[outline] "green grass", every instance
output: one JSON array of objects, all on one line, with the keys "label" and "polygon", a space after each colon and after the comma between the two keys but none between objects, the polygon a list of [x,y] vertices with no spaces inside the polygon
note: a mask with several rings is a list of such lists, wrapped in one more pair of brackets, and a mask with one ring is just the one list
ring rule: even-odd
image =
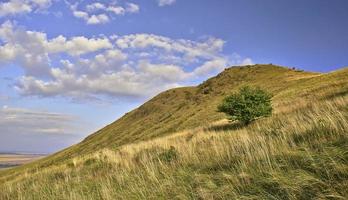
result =
[{"label": "green grass", "polygon": [[[280,67],[256,65],[247,67],[229,68],[215,78],[210,79],[197,87],[175,89],[162,93],[139,108],[131,112],[119,120],[91,136],[81,143],[57,154],[37,162],[10,170],[0,172],[0,199],[348,199],[348,175],[348,69],[326,74],[299,72]],[[261,119],[247,126],[227,123],[223,115],[216,112],[216,106],[226,94],[236,90],[243,85],[257,85],[275,94],[273,99],[275,111],[272,117]]]}]

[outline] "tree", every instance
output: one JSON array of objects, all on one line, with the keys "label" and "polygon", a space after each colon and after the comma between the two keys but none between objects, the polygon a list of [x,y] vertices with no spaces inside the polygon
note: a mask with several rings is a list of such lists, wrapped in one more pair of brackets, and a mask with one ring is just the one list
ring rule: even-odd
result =
[{"label": "tree", "polygon": [[270,116],[272,112],[272,106],[271,101],[272,95],[263,90],[259,88],[253,88],[249,86],[244,87],[240,88],[239,92],[226,97],[223,101],[218,107],[218,112],[223,112],[235,120],[238,120],[245,124],[248,124],[257,118],[266,116]]}]

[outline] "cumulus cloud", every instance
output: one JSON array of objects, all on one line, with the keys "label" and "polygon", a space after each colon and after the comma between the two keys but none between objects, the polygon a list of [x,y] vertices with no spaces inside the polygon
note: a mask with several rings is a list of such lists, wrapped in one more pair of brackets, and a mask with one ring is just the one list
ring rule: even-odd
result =
[{"label": "cumulus cloud", "polygon": [[99,2],[94,2],[96,3],[88,4],[86,7],[87,11],[91,12],[99,10],[105,10],[106,8],[107,7],[103,4]]},{"label": "cumulus cloud", "polygon": [[108,49],[112,48],[112,45],[108,38],[87,38],[83,36],[73,37],[69,39],[61,35],[48,41],[45,36],[44,42],[45,44],[44,48],[47,50],[48,53],[56,53],[65,52],[71,55],[80,55],[88,53],[97,51],[103,49]]},{"label": "cumulus cloud", "polygon": [[104,24],[108,22],[109,22],[109,17],[107,15],[103,14],[98,14],[100,15],[93,15],[88,18],[87,23],[88,24]]},{"label": "cumulus cloud", "polygon": [[120,15],[139,13],[140,9],[139,5],[129,2],[125,2],[124,5],[120,5],[117,3],[112,1],[108,3],[94,2],[91,3],[86,5],[85,8],[81,8],[81,3],[77,3],[73,4],[68,3],[73,14],[76,18],[83,19],[86,23],[87,24],[91,25],[102,24],[108,23],[112,17],[117,16],[122,16]]},{"label": "cumulus cloud", "polygon": [[238,54],[237,53],[233,53],[229,58],[230,63],[228,64],[233,65],[238,65],[242,66],[249,65],[253,65],[254,63],[251,58],[244,58]]},{"label": "cumulus cloud", "polygon": [[222,50],[225,42],[221,39],[210,37],[202,42],[198,42],[184,39],[174,40],[170,38],[156,35],[152,34],[132,34],[116,38],[116,42],[117,46],[122,49],[139,49],[144,50],[153,48],[161,50],[159,51],[164,51],[171,55],[173,55],[172,53],[182,54],[182,59],[193,62],[198,58],[212,59],[218,55]]},{"label": "cumulus cloud", "polygon": [[46,8],[50,6],[51,6],[52,2],[52,0],[32,0],[28,2],[32,2],[32,4],[36,5],[40,8]]},{"label": "cumulus cloud", "polygon": [[0,17],[4,17],[5,16],[30,13],[34,11],[40,11],[40,10],[48,8],[52,3],[52,0],[8,0],[10,1],[0,3]]},{"label": "cumulus cloud", "polygon": [[146,60],[142,60],[138,62],[138,67],[141,72],[148,74],[149,78],[152,78],[159,79],[162,81],[175,83],[176,82],[187,79],[190,75],[190,73],[185,72],[182,68],[182,67],[176,65],[170,64],[153,64]]},{"label": "cumulus cloud", "polygon": [[221,71],[227,66],[228,62],[229,61],[224,58],[218,58],[211,60],[207,61],[200,66],[198,67],[194,70],[194,74],[198,76],[205,76],[205,75],[215,71]]},{"label": "cumulus cloud", "polygon": [[166,6],[174,4],[176,1],[177,0],[157,0],[159,6]]},{"label": "cumulus cloud", "polygon": [[83,19],[87,21],[88,21],[89,17],[89,14],[88,13],[83,11],[73,10],[73,15],[77,18]]},{"label": "cumulus cloud", "polygon": [[246,58],[241,61],[243,62],[236,63],[241,65],[243,66],[248,65],[253,65],[254,63],[251,58]]},{"label": "cumulus cloud", "polygon": [[151,34],[139,34],[103,36],[89,38],[82,36],[77,36],[68,38],[62,35],[49,39],[45,33],[33,31],[28,31],[10,22],[6,22],[0,26],[0,41],[4,44],[0,48],[0,58],[3,62],[16,63],[25,70],[25,74],[17,79],[15,87],[20,94],[27,96],[51,97],[60,96],[69,97],[73,99],[96,99],[113,97],[120,98],[129,97],[143,98],[148,97],[166,89],[183,85],[198,79],[209,77],[231,64],[236,65],[253,63],[249,58],[244,58],[236,54],[227,57],[223,53],[224,41],[218,38],[208,37],[197,40],[173,39],[168,37]]},{"label": "cumulus cloud", "polygon": [[22,95],[39,96],[49,97],[50,96],[65,96],[75,98],[90,98],[88,99],[98,98],[98,95],[106,95],[120,98],[125,97],[135,97],[140,98],[170,88],[179,86],[178,79],[182,79],[179,74],[169,74],[175,72],[180,72],[184,74],[181,68],[163,64],[159,65],[153,64],[147,62],[146,65],[139,65],[139,69],[120,67],[120,70],[108,72],[102,72],[97,75],[92,73],[83,75],[66,70],[52,69],[53,79],[49,81],[45,81],[37,79],[34,77],[26,76],[22,77],[18,83],[18,89]]},{"label": "cumulus cloud", "polygon": [[32,9],[30,5],[26,4],[24,4],[20,1],[11,1],[9,2],[5,2],[0,4],[0,16],[15,15],[15,14],[24,13],[28,13],[32,11]]},{"label": "cumulus cloud", "polygon": [[15,25],[8,21],[0,25],[0,41],[3,41],[4,45],[0,46],[0,62],[15,62],[24,68],[27,75],[36,76],[49,76],[51,67],[52,67],[51,60],[49,56],[51,54],[63,53],[75,56],[97,51],[103,49],[109,49],[113,46],[108,38],[87,38],[82,36],[78,37],[73,37],[69,39],[63,36],[59,36],[50,40],[47,39],[47,35],[41,32],[29,31]]},{"label": "cumulus cloud", "polygon": [[120,6],[110,6],[106,8],[106,12],[107,11],[114,13],[116,15],[124,15],[126,12],[125,8],[124,8]]},{"label": "cumulus cloud", "polygon": [[99,14],[95,15],[95,14],[90,15],[89,13],[83,11],[73,10],[73,15],[77,18],[79,18],[85,20],[87,24],[93,25],[96,24],[104,24],[110,21],[109,17],[105,14]]},{"label": "cumulus cloud", "polygon": [[0,47],[0,62],[15,62],[19,64],[25,68],[26,73],[39,76],[40,75],[47,74],[49,70],[50,59],[49,58],[46,51],[43,48],[46,35],[40,32],[34,32],[22,30],[23,29],[14,30],[14,25],[10,22],[4,22],[0,27],[0,40],[6,43]]},{"label": "cumulus cloud", "polygon": [[125,10],[127,11],[125,12],[134,13],[138,13],[140,9],[139,5],[132,3],[128,3],[125,5],[127,5]]}]

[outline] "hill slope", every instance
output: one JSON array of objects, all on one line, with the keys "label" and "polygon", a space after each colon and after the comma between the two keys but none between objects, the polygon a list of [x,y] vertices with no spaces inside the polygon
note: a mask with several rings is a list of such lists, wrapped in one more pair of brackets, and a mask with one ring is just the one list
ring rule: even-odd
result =
[{"label": "hill slope", "polygon": [[208,80],[196,87],[188,87],[169,90],[158,95],[138,108],[127,114],[118,120],[88,137],[81,143],[74,147],[74,151],[78,153],[91,153],[98,149],[106,147],[115,147],[132,142],[148,139],[181,130],[201,126],[225,117],[221,114],[216,112],[216,106],[224,96],[236,90],[243,85],[256,85],[277,94],[283,90],[292,86],[296,87],[304,78],[308,79],[319,75],[317,73],[313,73],[297,71],[282,67],[270,65],[254,65],[256,66],[238,67],[229,68],[217,76]]},{"label": "hill slope", "polygon": [[[76,155],[83,153],[91,153],[106,147],[115,148],[125,144],[149,139],[186,129],[202,126],[224,118],[224,115],[216,112],[216,107],[225,96],[245,85],[255,85],[267,90],[275,95],[274,102],[275,106],[279,106],[292,98],[296,98],[307,95],[312,90],[320,90],[327,95],[334,92],[330,86],[334,87],[341,84],[345,83],[344,73],[322,75],[315,73],[292,70],[287,68],[271,65],[253,65],[255,66],[237,67],[232,67],[227,69],[217,76],[208,80],[196,87],[188,87],[169,90],[158,95],[138,108],[127,114],[118,120],[86,138],[84,141],[70,149],[69,153]],[[313,95],[320,95],[316,91]],[[344,78],[340,81],[340,77]]]},{"label": "hill slope", "polygon": [[[178,199],[193,198],[201,199],[246,197],[245,199],[275,198],[288,199],[296,199],[303,195],[302,186],[308,187],[313,193],[312,197],[322,197],[329,195],[339,198],[346,197],[346,193],[339,192],[347,185],[348,169],[347,145],[348,93],[348,68],[328,74],[303,72],[271,65],[257,65],[244,67],[232,67],[213,78],[196,87],[179,88],[166,91],[120,119],[90,136],[81,143],[40,161],[24,166],[0,173],[0,187],[4,192],[2,198],[20,198],[33,199],[39,195],[53,199],[65,192],[70,199],[92,199],[98,198],[111,199],[124,197],[133,199],[178,197]],[[224,116],[216,112],[216,107],[222,98],[243,85],[257,85],[275,94],[273,101],[275,112],[271,118],[261,120],[247,127],[239,127],[220,121]],[[16,185],[23,192],[15,192],[12,188]],[[159,185],[163,185],[158,193],[154,192]],[[21,177],[24,173],[29,177],[25,181]],[[173,189],[166,192],[166,186]]]}]

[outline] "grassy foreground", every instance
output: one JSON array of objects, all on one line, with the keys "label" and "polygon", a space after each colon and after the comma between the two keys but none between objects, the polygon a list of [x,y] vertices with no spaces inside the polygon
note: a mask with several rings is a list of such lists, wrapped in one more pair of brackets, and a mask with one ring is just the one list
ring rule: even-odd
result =
[{"label": "grassy foreground", "polygon": [[275,111],[272,117],[261,119],[247,126],[242,126],[219,119],[207,126],[200,126],[159,137],[116,146],[105,146],[94,152],[74,156],[51,165],[41,165],[43,161],[8,171],[0,172],[0,199],[142,199],[348,199],[348,193],[348,79],[348,69],[328,75],[301,80],[303,84],[284,89],[276,95],[274,101]]},{"label": "grassy foreground", "polygon": [[306,105],[306,109],[298,109],[292,106],[293,112],[277,114],[270,119],[263,119],[247,127],[238,127],[238,125],[227,125],[222,122],[205,129],[200,128],[145,142],[123,146],[116,151],[106,149],[94,154],[81,158],[74,159],[65,164],[27,173],[23,177],[0,184],[0,199],[323,199],[348,199],[348,130],[348,97],[341,97],[331,101],[318,104]]}]

